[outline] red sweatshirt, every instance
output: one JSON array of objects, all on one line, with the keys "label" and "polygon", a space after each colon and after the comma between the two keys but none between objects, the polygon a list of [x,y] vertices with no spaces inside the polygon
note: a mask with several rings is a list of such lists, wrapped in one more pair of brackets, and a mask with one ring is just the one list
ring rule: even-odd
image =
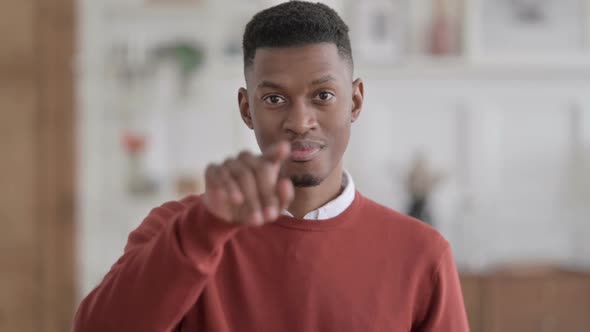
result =
[{"label": "red sweatshirt", "polygon": [[277,222],[260,227],[237,226],[225,223],[209,213],[199,197],[193,196],[178,202],[171,202],[153,210],[136,230],[131,233],[123,256],[117,261],[101,283],[81,303],[75,318],[74,331],[87,332],[130,331],[144,332],[183,331],[251,332],[278,331],[339,331],[421,331],[464,332],[468,328],[458,276],[448,243],[431,227],[371,201],[357,192],[355,199],[349,208],[335,218],[319,221],[302,220],[281,216]]}]

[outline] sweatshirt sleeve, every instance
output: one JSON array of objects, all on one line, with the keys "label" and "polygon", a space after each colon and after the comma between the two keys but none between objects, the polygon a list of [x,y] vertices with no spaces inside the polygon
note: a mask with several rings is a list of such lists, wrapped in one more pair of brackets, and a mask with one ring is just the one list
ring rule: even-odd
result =
[{"label": "sweatshirt sleeve", "polygon": [[171,331],[177,326],[188,311],[196,302],[203,290],[209,277],[214,274],[222,255],[224,245],[238,230],[240,226],[232,225],[219,220],[204,207],[200,198],[193,197],[179,202],[170,202],[152,210],[139,227],[130,234],[123,256],[115,263],[99,285],[82,301],[74,319],[73,332],[144,331]]},{"label": "sweatshirt sleeve", "polygon": [[434,272],[432,283],[432,290],[427,305],[427,310],[425,318],[418,328],[411,329],[415,332],[436,332],[440,331],[469,332],[469,328],[458,273],[449,244],[448,243],[439,260]]}]

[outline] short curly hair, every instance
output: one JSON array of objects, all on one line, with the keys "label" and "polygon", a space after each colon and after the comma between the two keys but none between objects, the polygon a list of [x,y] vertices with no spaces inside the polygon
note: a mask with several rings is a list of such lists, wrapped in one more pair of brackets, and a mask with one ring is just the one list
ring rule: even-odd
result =
[{"label": "short curly hair", "polygon": [[303,1],[289,1],[264,10],[254,15],[246,26],[243,38],[244,69],[253,65],[256,49],[266,47],[282,47],[301,46],[309,44],[326,42],[335,44],[342,58],[349,61],[351,66],[353,62],[350,39],[348,34],[349,28],[338,14],[331,8],[323,4]]}]

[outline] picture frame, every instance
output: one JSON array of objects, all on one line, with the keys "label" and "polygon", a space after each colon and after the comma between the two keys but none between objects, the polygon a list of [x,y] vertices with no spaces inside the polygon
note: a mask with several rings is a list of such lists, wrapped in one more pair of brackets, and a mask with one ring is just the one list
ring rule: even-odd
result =
[{"label": "picture frame", "polygon": [[407,49],[410,57],[422,59],[446,58],[447,59],[453,58],[458,59],[464,55],[463,47],[465,30],[464,26],[465,18],[465,2],[470,0],[412,0],[408,9],[409,27]]},{"label": "picture frame", "polygon": [[466,44],[468,52],[472,61],[479,63],[516,64],[568,65],[590,65],[590,30],[586,23],[590,17],[590,3],[585,0],[474,0],[468,1],[466,25]]},{"label": "picture frame", "polygon": [[353,51],[360,63],[367,64],[388,65],[400,62],[405,54],[407,50],[408,19],[407,14],[409,5],[407,0],[376,0],[374,1],[360,1],[355,3],[350,10],[355,14],[352,18],[351,36],[352,42],[355,47]]}]

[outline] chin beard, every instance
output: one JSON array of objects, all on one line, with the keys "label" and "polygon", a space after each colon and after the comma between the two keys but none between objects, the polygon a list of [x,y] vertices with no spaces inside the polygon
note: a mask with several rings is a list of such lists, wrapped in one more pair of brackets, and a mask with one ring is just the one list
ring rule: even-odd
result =
[{"label": "chin beard", "polygon": [[291,180],[295,188],[296,187],[309,187],[318,186],[322,181],[323,180],[310,174],[304,174],[302,175],[294,175],[290,177]]}]

